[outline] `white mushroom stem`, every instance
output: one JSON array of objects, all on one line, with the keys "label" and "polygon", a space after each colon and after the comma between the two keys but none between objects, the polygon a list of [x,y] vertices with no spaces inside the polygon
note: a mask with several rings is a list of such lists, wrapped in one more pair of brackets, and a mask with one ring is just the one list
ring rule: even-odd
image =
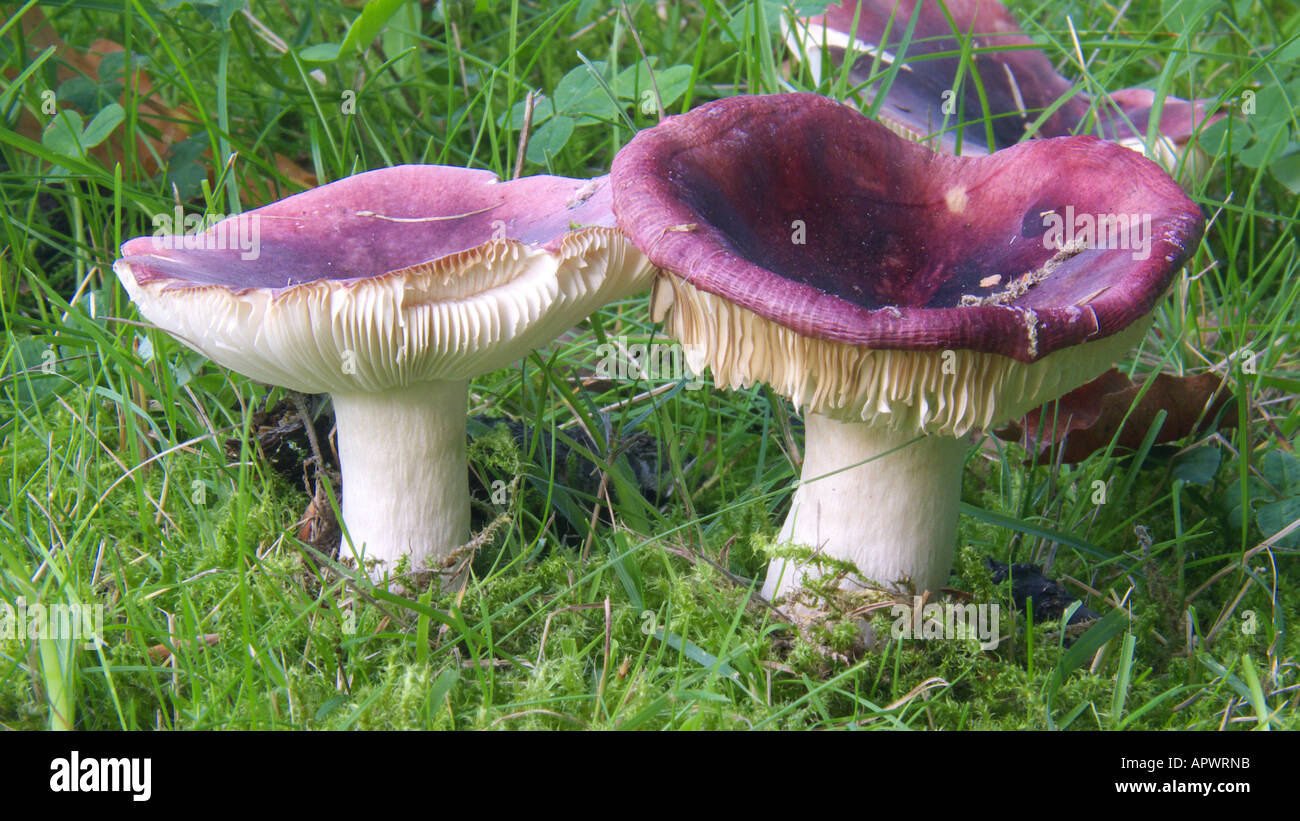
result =
[{"label": "white mushroom stem", "polygon": [[[963,465],[967,444],[951,436],[916,436],[862,423],[841,422],[817,413],[808,413],[802,477],[780,536],[780,542],[813,548],[821,555],[854,563],[863,578],[900,591],[909,579],[917,592],[941,587],[948,578],[955,546]],[[822,570],[784,559],[772,560],[762,594],[769,599],[794,591],[805,574],[820,576]]]},{"label": "white mushroom stem", "polygon": [[378,559],[370,574],[377,578],[393,568],[400,556],[410,555],[409,569],[441,568],[441,561],[469,540],[470,516],[466,447],[467,381],[441,381],[413,385],[377,393],[333,393],[343,485],[342,513],[347,532],[341,546],[340,557],[348,560],[358,553],[364,563]]}]

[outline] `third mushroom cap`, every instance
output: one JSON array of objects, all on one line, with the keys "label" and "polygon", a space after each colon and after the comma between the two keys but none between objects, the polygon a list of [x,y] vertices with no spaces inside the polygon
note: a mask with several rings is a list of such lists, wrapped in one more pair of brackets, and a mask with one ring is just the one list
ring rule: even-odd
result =
[{"label": "third mushroom cap", "polygon": [[[711,366],[715,382],[736,388],[765,381],[806,412],[807,438],[802,476],[780,539],[855,564],[862,578],[893,589],[938,589],[947,579],[954,549],[966,435],[1027,411],[1098,375],[1143,338],[1153,309],[1200,240],[1202,212],[1156,164],[1120,146],[1087,136],[1025,142],[983,158],[937,155],[830,99],[810,94],[733,97],[700,107],[639,134],[616,156],[611,177],[618,225],[663,273],[652,298],[655,315],[684,346],[695,371]],[[775,560],[763,590],[769,598],[791,592],[813,566]]]},{"label": "third mushroom cap", "polygon": [[[821,81],[823,56],[838,64],[849,54],[857,55],[849,70],[849,79],[869,96],[886,87],[877,116],[887,127],[913,140],[926,141],[931,134],[945,153],[957,153],[957,126],[963,121],[961,153],[978,154],[1017,143],[1026,136],[1049,137],[1091,132],[1144,152],[1148,125],[1157,108],[1154,91],[1138,88],[1122,89],[1096,101],[1077,91],[1075,84],[1058,73],[1045,53],[1022,31],[1010,10],[995,0],[845,0],[809,17],[797,19],[787,34],[794,57],[807,59],[815,81]],[[1215,119],[1206,115],[1210,100],[1184,100],[1170,95],[1159,104],[1159,141],[1151,147],[1166,167],[1173,168],[1200,128]],[[900,69],[887,85],[878,78],[896,61]],[[963,43],[969,39],[969,66],[963,67]]]}]

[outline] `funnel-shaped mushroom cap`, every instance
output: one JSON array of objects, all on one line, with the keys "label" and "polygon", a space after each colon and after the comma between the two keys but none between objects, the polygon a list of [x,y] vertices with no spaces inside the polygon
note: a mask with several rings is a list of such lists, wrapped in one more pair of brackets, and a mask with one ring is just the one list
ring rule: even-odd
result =
[{"label": "funnel-shaped mushroom cap", "polygon": [[500,183],[489,171],[437,166],[409,165],[362,173],[225,220],[196,235],[142,237],[126,242],[114,269],[144,316],[221,364],[262,381],[306,392],[369,392],[426,381],[467,379],[507,364],[549,340],[607,302],[629,295],[649,284],[646,262],[614,227],[607,178],[584,180],[539,176]]},{"label": "funnel-shaped mushroom cap", "polygon": [[[826,7],[825,13],[797,21],[790,34],[797,54],[808,54],[815,76],[820,75],[823,44],[835,63],[851,48],[858,57],[849,73],[856,84],[868,82],[877,55],[881,71],[896,59],[903,61],[878,111],[879,119],[897,133],[918,141],[948,126],[938,146],[950,154],[956,150],[955,126],[961,121],[969,123],[962,132],[964,154],[979,154],[1018,143],[1041,114],[1065,98],[1034,132],[1038,138],[1077,134],[1090,113],[1091,99],[1074,91],[1072,83],[1057,72],[1045,54],[1022,32],[1014,16],[996,0],[850,0]],[[1110,140],[1144,140],[1154,93],[1143,89],[1126,89],[1111,95],[1116,107],[1098,104],[1096,133]],[[1193,102],[1169,96],[1158,128],[1175,146],[1185,144],[1205,118],[1205,101]],[[985,127],[983,106],[968,68],[964,77],[960,111],[952,110],[950,101],[958,75],[963,37],[971,37],[972,62],[987,104],[994,141],[990,147]],[[906,32],[914,14],[917,22],[904,52]]]},{"label": "funnel-shaped mushroom cap", "polygon": [[735,386],[763,380],[809,409],[845,418],[881,420],[908,429],[953,433],[990,425],[1096,376],[1141,337],[1143,323],[1198,241],[1204,220],[1199,210],[1156,164],[1120,146],[1087,136],[1026,142],[989,156],[969,158],[935,154],[834,101],[808,93],[718,100],[644,131],[617,155],[611,176],[618,224],[657,266],[672,274],[656,285],[655,311],[686,346],[694,367],[711,364],[715,380]]}]

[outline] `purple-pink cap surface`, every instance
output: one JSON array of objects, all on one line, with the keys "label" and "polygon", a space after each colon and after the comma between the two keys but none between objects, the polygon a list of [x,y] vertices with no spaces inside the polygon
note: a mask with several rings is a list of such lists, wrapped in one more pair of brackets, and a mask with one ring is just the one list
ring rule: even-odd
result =
[{"label": "purple-pink cap surface", "polygon": [[[1125,147],[1087,136],[1026,142],[984,157],[939,156],[832,100],[811,93],[734,97],[710,103],[640,133],[616,156],[611,176],[617,224],[654,264],[711,293],[807,337],[878,349],[959,349],[1002,354],[1028,363],[1066,347],[1114,334],[1151,311],[1196,246],[1204,226],[1201,211],[1159,166]],[[1138,230],[1073,252],[1089,221],[1121,217]]]},{"label": "purple-pink cap surface", "polygon": [[228,219],[193,237],[158,236],[133,238],[122,246],[122,262],[129,267],[138,283],[166,282],[168,288],[219,286],[235,291],[266,289],[276,291],[322,280],[357,281],[432,262],[503,238],[553,251],[571,231],[586,227],[614,227],[607,179],[585,180],[541,175],[500,182],[490,171],[431,165],[404,165],[357,174]]}]

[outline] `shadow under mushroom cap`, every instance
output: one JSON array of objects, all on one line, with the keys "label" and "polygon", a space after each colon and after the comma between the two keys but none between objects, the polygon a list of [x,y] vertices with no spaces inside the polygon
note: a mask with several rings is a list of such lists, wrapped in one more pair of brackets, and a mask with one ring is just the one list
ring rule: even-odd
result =
[{"label": "shadow under mushroom cap", "polygon": [[[1203,214],[1158,165],[1125,148],[1088,136],[1026,142],[985,157],[965,158],[934,154],[839,103],[812,93],[730,98],[699,107],[640,134],[616,156],[611,177],[618,225],[654,263],[692,284],[807,337],[873,348],[913,350],[958,349],[1002,354],[1028,363],[1065,347],[1116,333],[1150,312],[1194,248],[1203,228]],[[1138,230],[1074,252],[1072,243],[1089,221],[1122,217]],[[1051,220],[1060,218],[1064,236],[1053,235]]]}]

